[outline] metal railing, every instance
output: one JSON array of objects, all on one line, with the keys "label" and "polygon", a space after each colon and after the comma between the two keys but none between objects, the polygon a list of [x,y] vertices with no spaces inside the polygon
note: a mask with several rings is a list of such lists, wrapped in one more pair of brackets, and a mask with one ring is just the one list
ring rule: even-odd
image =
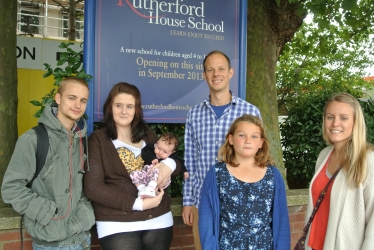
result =
[{"label": "metal railing", "polygon": [[[18,1],[17,26],[17,34],[22,35],[36,36],[50,38],[67,39],[68,35],[68,14],[64,13],[62,7],[55,5],[50,4],[51,1],[46,0],[42,1],[28,0],[30,1]],[[77,40],[83,40],[83,13],[76,21],[76,36],[75,34]]]}]

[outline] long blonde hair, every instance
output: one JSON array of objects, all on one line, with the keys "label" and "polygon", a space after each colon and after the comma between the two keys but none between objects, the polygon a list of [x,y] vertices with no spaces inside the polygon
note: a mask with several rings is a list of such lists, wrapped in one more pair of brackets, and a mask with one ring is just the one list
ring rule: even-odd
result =
[{"label": "long blonde hair", "polygon": [[344,153],[343,164],[342,168],[347,172],[348,183],[357,187],[365,180],[367,171],[367,153],[374,150],[373,145],[367,142],[367,138],[365,121],[363,112],[361,106],[357,100],[351,95],[347,93],[338,93],[331,96],[325,105],[323,115],[323,121],[322,125],[323,137],[328,144],[333,145],[333,142],[328,138],[326,130],[324,124],[325,124],[326,110],[330,103],[335,102],[345,103],[351,106],[353,110],[354,115],[354,119],[353,128],[352,134],[346,143],[343,151]]},{"label": "long blonde hair", "polygon": [[222,161],[234,167],[239,166],[239,163],[234,162],[235,158],[235,153],[233,145],[230,145],[229,140],[229,136],[234,134],[240,122],[245,122],[256,125],[260,128],[260,135],[263,140],[262,147],[258,151],[255,156],[255,164],[263,168],[269,165],[274,165],[274,163],[271,159],[269,155],[269,144],[267,139],[265,135],[264,128],[262,121],[258,117],[250,115],[243,115],[235,120],[232,124],[225,138],[225,142],[220,149],[218,153],[218,158]]}]

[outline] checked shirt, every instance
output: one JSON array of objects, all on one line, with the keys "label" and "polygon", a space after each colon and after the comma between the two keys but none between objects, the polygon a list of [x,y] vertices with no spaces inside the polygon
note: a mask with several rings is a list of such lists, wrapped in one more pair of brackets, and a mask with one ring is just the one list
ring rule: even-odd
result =
[{"label": "checked shirt", "polygon": [[185,152],[184,154],[185,164],[190,176],[185,182],[183,188],[183,206],[194,206],[198,207],[200,199],[200,193],[204,179],[210,167],[218,162],[218,151],[225,141],[225,136],[228,131],[230,126],[235,119],[245,114],[261,117],[259,109],[255,106],[243,100],[236,96],[232,96],[231,104],[225,109],[221,117],[217,118],[209,101],[209,97],[189,111],[187,116],[185,130]]}]

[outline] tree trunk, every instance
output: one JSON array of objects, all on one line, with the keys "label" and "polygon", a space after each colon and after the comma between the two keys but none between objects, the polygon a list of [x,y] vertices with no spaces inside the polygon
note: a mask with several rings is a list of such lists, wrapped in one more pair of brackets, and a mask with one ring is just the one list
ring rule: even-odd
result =
[{"label": "tree trunk", "polygon": [[286,42],[290,41],[294,34],[300,26],[304,17],[298,16],[294,13],[298,6],[288,4],[288,1],[281,0],[280,3],[285,5],[281,6],[277,6],[275,0],[248,0],[247,31],[247,64],[246,87],[246,100],[255,105],[260,109],[265,127],[266,135],[268,139],[271,151],[271,155],[277,166],[285,178],[285,170],[283,161],[279,130],[276,79],[276,66],[278,58],[283,47]]},{"label": "tree trunk", "polygon": [[75,41],[76,37],[76,0],[69,0],[68,13],[68,40],[73,41]]},{"label": "tree trunk", "polygon": [[[0,107],[0,169],[0,183],[2,183],[3,177],[13,152],[17,138],[17,104],[18,100],[17,91],[17,72],[16,49],[16,34],[17,12],[17,1],[0,0],[0,23],[2,24],[0,28]],[[6,206],[1,197],[0,202],[0,208]]]}]

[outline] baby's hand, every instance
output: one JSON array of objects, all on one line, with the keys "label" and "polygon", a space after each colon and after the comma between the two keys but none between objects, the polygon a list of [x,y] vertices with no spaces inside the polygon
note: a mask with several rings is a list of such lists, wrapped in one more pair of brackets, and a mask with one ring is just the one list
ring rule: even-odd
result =
[{"label": "baby's hand", "polygon": [[158,163],[158,159],[154,159],[152,162],[152,165],[156,165]]},{"label": "baby's hand", "polygon": [[184,172],[184,180],[185,180],[189,177],[189,173],[188,172]]}]

